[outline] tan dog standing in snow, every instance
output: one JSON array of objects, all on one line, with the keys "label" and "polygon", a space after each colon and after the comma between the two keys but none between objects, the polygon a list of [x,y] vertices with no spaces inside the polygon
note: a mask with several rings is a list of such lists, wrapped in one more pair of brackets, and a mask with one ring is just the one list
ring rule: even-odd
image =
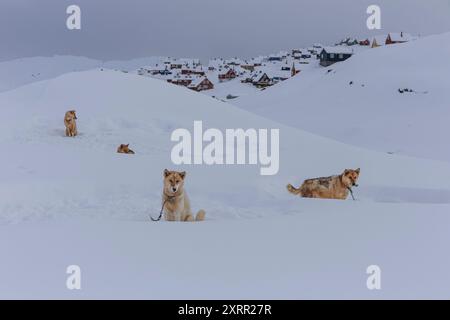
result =
[{"label": "tan dog standing in snow", "polygon": [[191,211],[189,199],[184,189],[184,183],[186,175],[186,172],[178,172],[165,169],[164,172],[164,185],[162,198],[164,217],[166,221],[203,221],[205,218],[205,210],[200,210],[195,217],[195,220]]},{"label": "tan dog standing in snow", "polygon": [[333,176],[322,178],[318,178],[305,180],[303,184],[298,189],[289,184],[287,187],[288,191],[292,194],[307,198],[314,198],[333,199],[346,200],[353,186],[358,186],[356,182],[359,178],[360,170],[359,168],[355,170],[347,169],[340,175]]},{"label": "tan dog standing in snow", "polygon": [[66,129],[65,134],[66,132],[66,136],[70,137],[74,137],[78,135],[76,122],[77,118],[75,109],[70,111],[67,111],[64,118],[64,122]]}]

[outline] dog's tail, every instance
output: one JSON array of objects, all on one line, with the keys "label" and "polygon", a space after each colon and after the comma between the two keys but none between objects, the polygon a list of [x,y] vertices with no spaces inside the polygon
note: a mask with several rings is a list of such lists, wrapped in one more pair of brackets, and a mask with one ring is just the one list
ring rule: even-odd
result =
[{"label": "dog's tail", "polygon": [[301,195],[301,190],[300,188],[298,189],[294,187],[290,184],[287,185],[287,190],[291,193],[295,195]]},{"label": "dog's tail", "polygon": [[203,210],[199,210],[197,214],[196,213],[196,217],[195,220],[198,221],[204,221],[205,219],[206,212]]}]

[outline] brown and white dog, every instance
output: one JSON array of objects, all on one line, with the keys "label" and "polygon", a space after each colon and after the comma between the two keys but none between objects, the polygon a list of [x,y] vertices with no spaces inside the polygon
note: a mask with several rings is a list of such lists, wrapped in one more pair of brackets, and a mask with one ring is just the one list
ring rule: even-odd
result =
[{"label": "brown and white dog", "polygon": [[205,211],[201,210],[196,214],[195,219],[191,211],[189,199],[184,188],[184,184],[186,175],[186,172],[178,172],[165,169],[163,174],[164,178],[164,185],[162,198],[164,217],[166,221],[203,221],[205,218]]},{"label": "brown and white dog", "polygon": [[66,129],[65,134],[66,132],[66,136],[70,137],[74,137],[78,135],[76,122],[77,118],[75,109],[70,111],[67,111],[64,118],[64,122]]},{"label": "brown and white dog", "polygon": [[135,152],[133,150],[129,149],[129,144],[122,144],[118,147],[117,152],[117,153],[128,154],[135,154]]},{"label": "brown and white dog", "polygon": [[288,184],[287,188],[290,193],[301,196],[301,197],[310,198],[336,199],[343,200],[347,199],[352,187],[357,187],[357,182],[360,172],[359,168],[355,170],[347,169],[340,175],[305,180],[303,184],[298,189],[289,184]]}]

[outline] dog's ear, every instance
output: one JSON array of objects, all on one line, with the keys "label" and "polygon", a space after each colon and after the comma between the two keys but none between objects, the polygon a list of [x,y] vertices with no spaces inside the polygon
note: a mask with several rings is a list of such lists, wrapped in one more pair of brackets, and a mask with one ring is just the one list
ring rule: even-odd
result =
[{"label": "dog's ear", "polygon": [[186,171],[181,172],[179,173],[182,179],[184,180],[186,175]]},{"label": "dog's ear", "polygon": [[350,172],[349,171],[348,169],[345,169],[343,174],[346,175]]},{"label": "dog's ear", "polygon": [[171,172],[167,169],[165,169],[164,172],[164,177],[168,177],[170,173]]},{"label": "dog's ear", "polygon": [[358,168],[355,170],[359,175],[360,171],[360,168]]}]

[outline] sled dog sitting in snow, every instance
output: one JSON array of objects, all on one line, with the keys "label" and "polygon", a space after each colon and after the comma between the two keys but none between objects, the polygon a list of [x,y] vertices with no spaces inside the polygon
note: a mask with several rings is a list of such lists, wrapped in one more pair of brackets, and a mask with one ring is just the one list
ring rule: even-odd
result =
[{"label": "sled dog sitting in snow", "polygon": [[195,217],[195,219],[191,212],[190,203],[185,190],[184,189],[184,185],[186,174],[186,172],[178,172],[165,169],[164,172],[164,186],[162,198],[164,217],[166,221],[202,221],[205,217],[205,210],[200,210]]},{"label": "sled dog sitting in snow", "polygon": [[340,175],[305,180],[303,184],[297,189],[290,184],[288,184],[287,189],[292,194],[307,198],[313,198],[334,199],[345,200],[348,196],[353,186],[357,187],[357,182],[360,172],[359,168],[355,170],[347,169]]},{"label": "sled dog sitting in snow", "polygon": [[133,150],[129,149],[129,144],[122,144],[118,147],[117,152],[117,153],[130,154],[135,154],[135,152]]},{"label": "sled dog sitting in snow", "polygon": [[66,136],[70,137],[74,137],[78,134],[77,129],[76,122],[77,118],[75,109],[70,111],[67,111],[64,118],[64,122],[66,129]]}]

